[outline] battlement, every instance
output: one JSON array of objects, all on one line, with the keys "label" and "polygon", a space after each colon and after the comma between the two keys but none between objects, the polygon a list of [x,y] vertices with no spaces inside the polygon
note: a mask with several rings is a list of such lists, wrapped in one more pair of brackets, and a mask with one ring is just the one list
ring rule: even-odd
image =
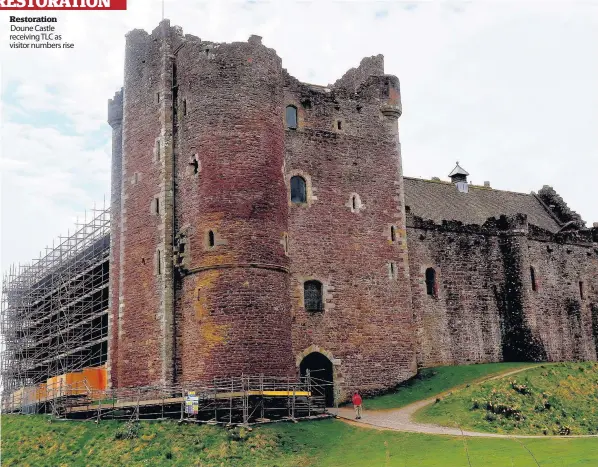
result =
[{"label": "battlement", "polygon": [[584,228],[586,223],[579,214],[569,208],[565,201],[563,199],[551,186],[546,185],[537,193],[538,198],[542,201],[554,217],[555,216],[562,224],[571,223],[578,228]]},{"label": "battlement", "polygon": [[108,117],[107,121],[113,128],[118,125],[122,123],[123,115],[123,91],[121,87],[121,90],[117,91],[112,99],[109,99],[108,104]]},{"label": "battlement", "polygon": [[369,57],[364,57],[361,61],[358,67],[349,69],[343,76],[334,83],[331,87],[336,88],[344,88],[351,91],[356,92],[359,87],[367,81],[370,76],[380,76],[384,75],[384,58],[382,54]]},{"label": "battlement", "polygon": [[486,235],[502,235],[506,234],[515,235],[526,235],[529,231],[529,226],[526,214],[519,214],[508,216],[503,215],[497,218],[493,217],[489,218],[482,224],[466,224],[462,222],[454,220],[444,220],[440,223],[407,213],[407,227],[425,230],[434,230],[444,232],[449,232]]}]

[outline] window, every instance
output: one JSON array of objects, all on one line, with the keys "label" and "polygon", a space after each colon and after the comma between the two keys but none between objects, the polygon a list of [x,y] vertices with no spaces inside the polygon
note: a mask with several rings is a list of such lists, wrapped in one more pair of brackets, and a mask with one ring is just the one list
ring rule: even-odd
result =
[{"label": "window", "polygon": [[306,203],[307,199],[306,198],[306,184],[305,179],[299,176],[293,176],[290,181],[291,189],[291,201],[298,204],[302,203]]},{"label": "window", "polygon": [[351,212],[359,212],[362,208],[363,206],[360,198],[358,194],[354,193],[352,194],[351,194],[349,202],[346,206],[350,208]]},{"label": "window", "polygon": [[214,232],[210,230],[208,233],[208,244],[210,248],[214,247],[215,245],[215,237]]},{"label": "window", "polygon": [[396,263],[394,262],[389,262],[389,273],[390,279],[395,279],[397,278]]},{"label": "window", "polygon": [[435,297],[437,296],[436,271],[432,268],[428,268],[425,272],[426,291],[428,296]]},{"label": "window", "polygon": [[199,172],[199,162],[197,156],[198,155],[193,155],[190,162],[189,162],[193,175],[197,175]]},{"label": "window", "polygon": [[288,234],[284,233],[286,234],[283,234],[283,246],[285,254],[286,255],[288,255],[289,249],[288,238]]},{"label": "window", "polygon": [[160,140],[158,137],[155,142],[155,146],[154,149],[156,161],[160,161],[161,159],[161,155]]},{"label": "window", "polygon": [[183,115],[187,115],[187,102],[185,98],[183,101]]},{"label": "window", "polygon": [[161,250],[157,250],[157,274],[160,275],[162,274],[162,257]]},{"label": "window", "polygon": [[342,123],[339,119],[337,122],[337,128],[338,130],[342,130]]},{"label": "window", "polygon": [[287,128],[292,129],[296,129],[297,127],[297,108],[294,106],[290,105],[286,107],[286,122]]},{"label": "window", "polygon": [[391,241],[394,242],[396,241],[396,228],[393,224],[390,229],[390,233]]},{"label": "window", "polygon": [[584,285],[583,281],[580,281],[579,283],[579,287],[580,297],[583,301],[584,298]]},{"label": "window", "polygon": [[535,270],[533,267],[530,267],[530,276],[532,291],[537,291],[537,286]]},{"label": "window", "polygon": [[160,197],[156,196],[153,201],[152,206],[153,213],[156,215],[160,215],[160,203],[159,198]]},{"label": "window", "polygon": [[306,311],[323,311],[322,286],[322,282],[314,280],[304,282],[304,303]]}]

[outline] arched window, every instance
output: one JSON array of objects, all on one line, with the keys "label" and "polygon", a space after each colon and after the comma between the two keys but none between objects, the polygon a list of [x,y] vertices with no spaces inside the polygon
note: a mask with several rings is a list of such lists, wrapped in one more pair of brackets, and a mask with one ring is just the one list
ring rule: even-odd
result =
[{"label": "arched window", "polygon": [[209,247],[214,247],[215,245],[215,237],[214,232],[210,230],[208,233],[208,241]]},{"label": "arched window", "polygon": [[304,282],[304,303],[306,311],[323,311],[322,283],[318,281],[314,280]]},{"label": "arched window", "polygon": [[436,271],[432,268],[427,268],[425,273],[426,291],[428,296],[437,297]]},{"label": "arched window", "polygon": [[391,226],[390,231],[391,241],[394,242],[396,241],[396,228],[393,224],[393,226]]},{"label": "arched window", "polygon": [[307,199],[306,198],[306,184],[305,179],[300,176],[293,176],[290,181],[291,191],[291,201],[294,203],[306,203]]},{"label": "arched window", "polygon": [[286,122],[287,128],[292,129],[296,129],[297,127],[297,108],[294,106],[290,105],[286,107]]},{"label": "arched window", "polygon": [[532,291],[537,291],[537,286],[535,270],[533,267],[530,267],[530,278],[532,289]]}]

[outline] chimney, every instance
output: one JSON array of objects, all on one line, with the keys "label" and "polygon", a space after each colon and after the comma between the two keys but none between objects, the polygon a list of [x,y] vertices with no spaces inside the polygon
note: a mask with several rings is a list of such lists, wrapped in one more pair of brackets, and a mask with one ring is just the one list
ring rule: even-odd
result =
[{"label": "chimney", "polygon": [[457,161],[456,166],[451,172],[449,176],[452,182],[456,185],[459,192],[467,193],[468,189],[467,176],[470,174],[462,168]]},{"label": "chimney", "polygon": [[248,40],[248,43],[255,45],[261,45],[262,43],[262,37],[257,35],[251,35]]}]

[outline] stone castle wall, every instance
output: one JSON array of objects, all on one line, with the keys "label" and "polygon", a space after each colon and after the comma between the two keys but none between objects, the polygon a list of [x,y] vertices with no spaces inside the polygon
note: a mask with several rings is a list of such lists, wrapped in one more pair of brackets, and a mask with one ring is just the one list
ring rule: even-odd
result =
[{"label": "stone castle wall", "polygon": [[[414,310],[418,327],[418,365],[426,366],[480,362],[542,360],[595,360],[598,337],[592,312],[597,302],[598,255],[592,242],[590,230],[576,239],[570,234],[552,234],[528,225],[522,216],[491,221],[481,226],[447,222],[441,225],[409,217],[408,240]],[[437,293],[435,297],[428,295],[425,280],[425,270],[431,267],[437,272]],[[530,267],[534,269],[535,286],[533,287]],[[580,291],[580,281],[583,289],[583,299]]]},{"label": "stone castle wall", "polygon": [[[528,225],[525,216],[495,219],[479,227],[449,222],[439,225],[409,215],[406,221],[398,119],[402,111],[398,78],[384,74],[383,56],[368,57],[329,88],[301,83],[282,69],[281,59],[255,35],[246,42],[219,44],[204,41],[164,22],[150,34],[135,29],[127,37],[124,89],[109,104],[109,121],[113,128],[111,287],[109,345],[111,380],[114,387],[187,382],[221,376],[263,373],[282,376],[298,374],[301,359],[314,350],[329,358],[343,399],[353,389],[376,393],[413,375],[419,366],[511,360],[595,359],[598,342],[598,261],[596,229],[579,234],[550,234]],[[302,284],[310,279],[323,283],[324,311],[305,311]],[[290,178],[301,175],[308,185],[305,204],[290,201]],[[429,267],[436,269],[437,293],[432,298],[426,292],[425,271]],[[287,105],[297,108],[298,128],[288,128],[284,119]],[[530,290],[530,267],[536,271],[537,290]],[[545,190],[546,203],[560,203],[553,193]],[[558,205],[553,212],[574,215]]]},{"label": "stone castle wall", "polygon": [[[186,381],[217,376],[264,373],[281,376],[294,374],[295,368],[291,347],[291,323],[289,277],[289,260],[282,241],[288,230],[287,194],[283,172],[284,132],[281,117],[284,113],[281,59],[256,38],[244,43],[214,44],[187,37],[176,56],[178,92],[178,130],[176,140],[176,220],[180,243],[184,244],[180,259],[184,274],[177,295],[177,343],[180,381]],[[215,245],[210,245],[210,231]]]},{"label": "stone castle wall", "polygon": [[[312,344],[324,350],[336,361],[336,376],[347,389],[358,387],[369,392],[392,386],[415,372],[414,337],[406,244],[397,120],[400,110],[399,84],[395,76],[383,75],[383,65],[376,60],[373,68],[361,69],[372,64],[365,59],[361,67],[351,72],[347,83],[324,89],[303,84],[287,75],[285,91],[285,104],[298,108],[298,129],[286,129],[286,148],[285,171],[288,185],[292,176],[299,175],[308,181],[307,204],[289,203],[289,253],[291,260],[291,279],[293,320],[293,349],[300,358]],[[307,312],[303,302],[303,282],[313,279],[323,282],[326,301],[324,312]],[[394,107],[395,113],[383,114],[386,107]],[[391,227],[396,231],[395,239],[391,239]],[[357,205],[353,209],[353,195]]]}]

